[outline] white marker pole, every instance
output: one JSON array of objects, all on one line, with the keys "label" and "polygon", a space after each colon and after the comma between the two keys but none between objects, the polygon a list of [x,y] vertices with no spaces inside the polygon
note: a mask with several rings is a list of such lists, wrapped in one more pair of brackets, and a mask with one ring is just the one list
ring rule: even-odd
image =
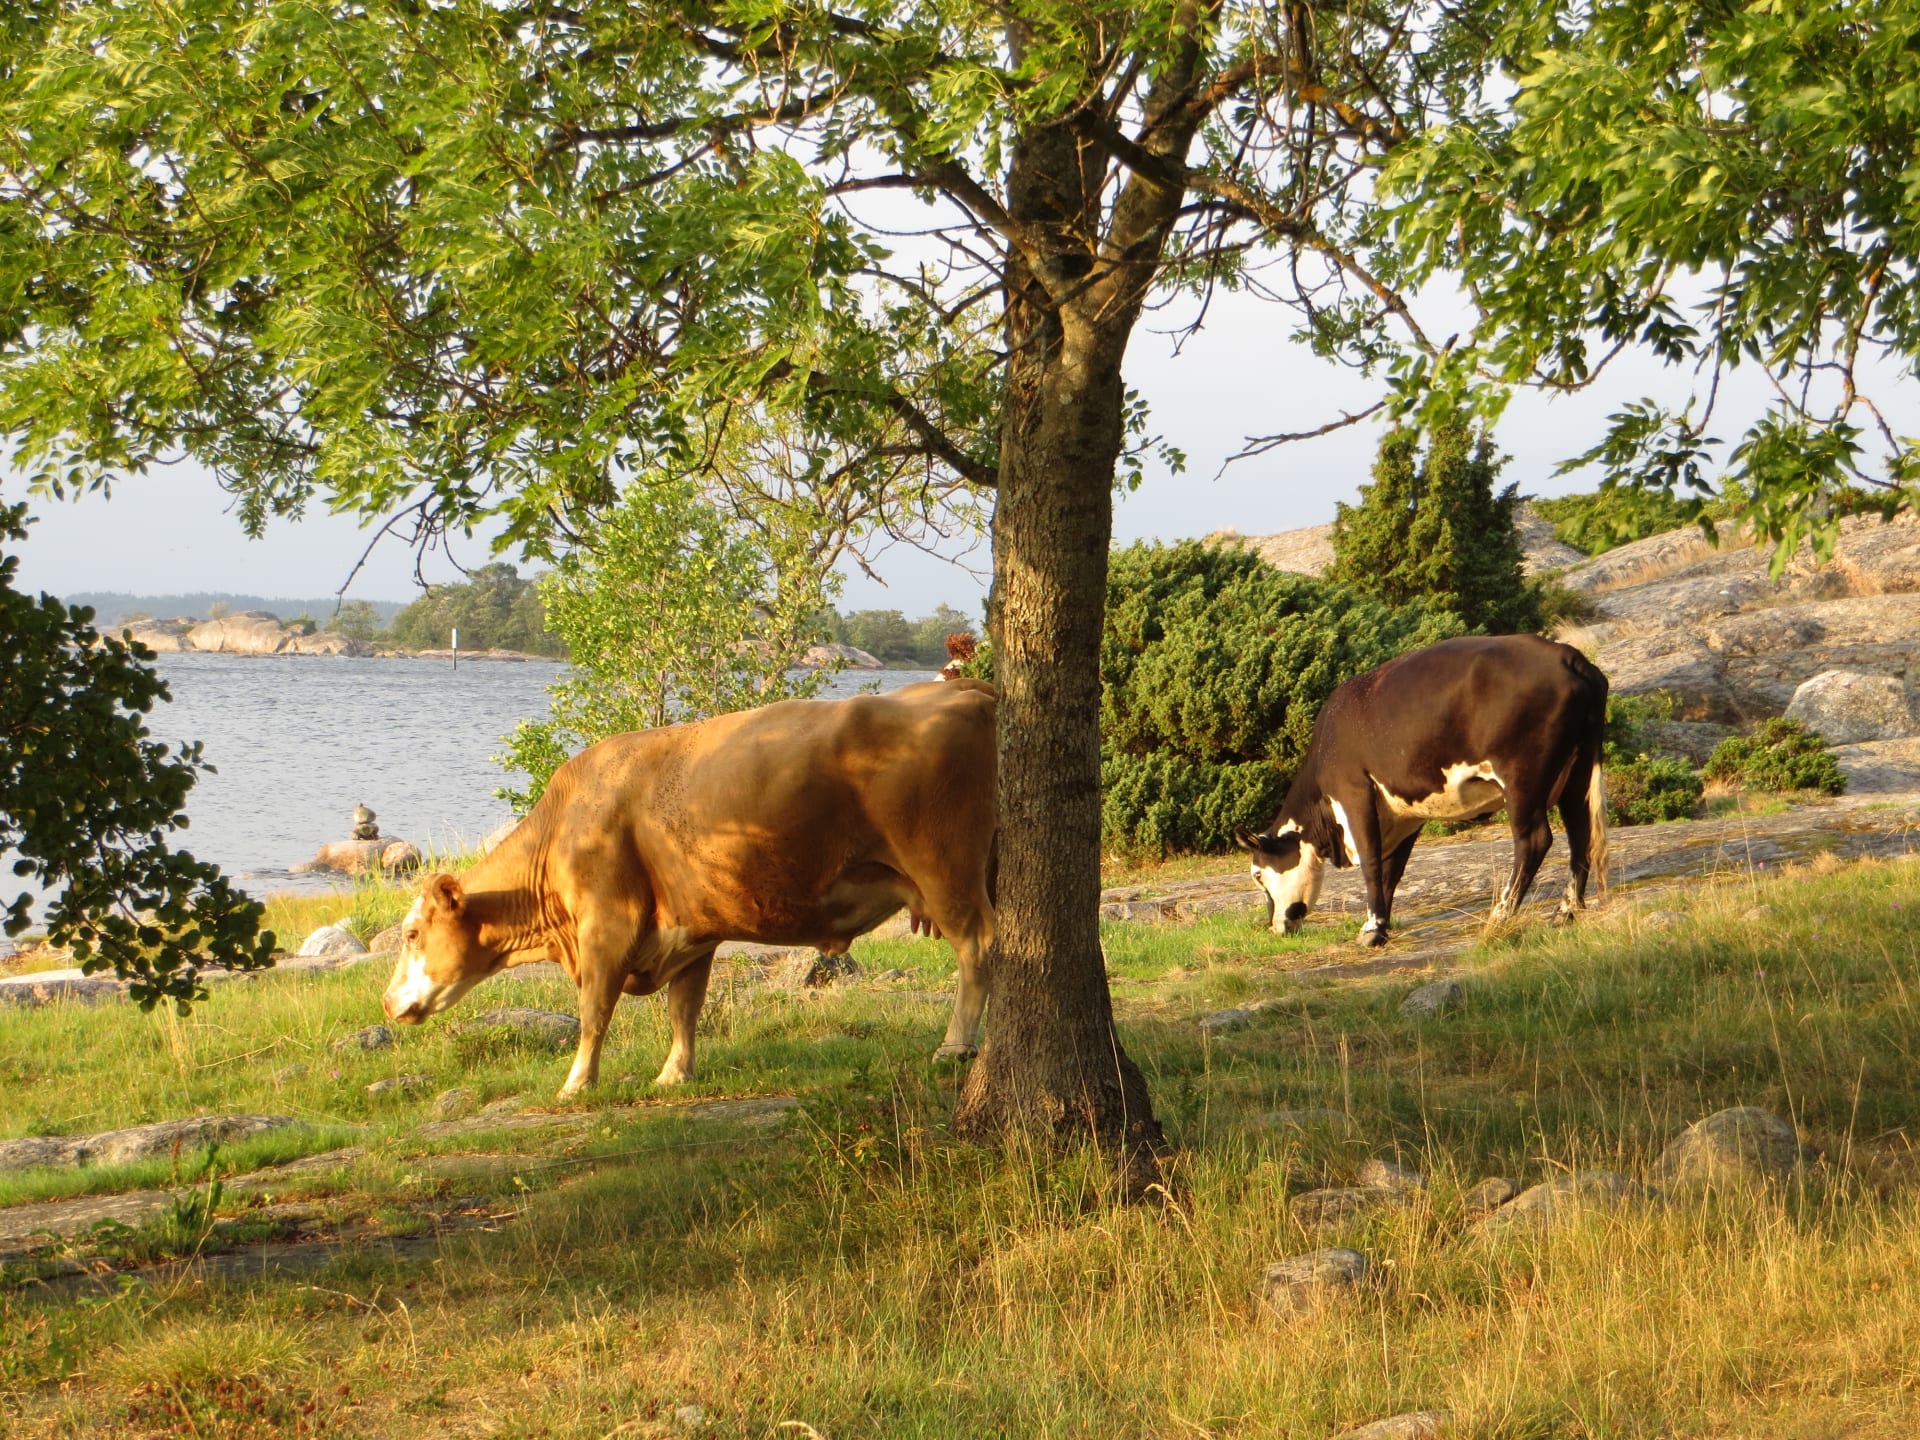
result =
[{"label": "white marker pole", "polygon": [[452,667],[457,670],[459,646],[457,626],[451,630]]}]

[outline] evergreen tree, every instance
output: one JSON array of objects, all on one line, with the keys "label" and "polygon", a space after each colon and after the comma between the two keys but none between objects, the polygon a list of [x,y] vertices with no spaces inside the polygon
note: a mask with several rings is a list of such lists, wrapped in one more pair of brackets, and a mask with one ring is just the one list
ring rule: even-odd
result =
[{"label": "evergreen tree", "polygon": [[1523,575],[1521,546],[1512,526],[1518,487],[1493,490],[1501,464],[1487,435],[1475,433],[1463,417],[1455,416],[1434,427],[1424,457],[1419,452],[1419,431],[1396,427],[1381,442],[1371,484],[1363,488],[1359,506],[1339,505],[1334,535],[1335,559],[1327,577],[1400,606],[1423,600],[1455,613],[1470,627],[1494,634],[1538,631],[1545,620],[1539,592]]}]

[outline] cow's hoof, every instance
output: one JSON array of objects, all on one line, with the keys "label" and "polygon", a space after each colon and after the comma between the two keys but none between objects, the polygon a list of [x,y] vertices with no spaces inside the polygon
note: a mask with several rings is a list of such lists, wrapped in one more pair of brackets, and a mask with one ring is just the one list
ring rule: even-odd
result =
[{"label": "cow's hoof", "polygon": [[1376,928],[1362,931],[1359,937],[1359,943],[1365,948],[1382,948],[1388,943],[1389,933],[1385,928]]},{"label": "cow's hoof", "polygon": [[1556,909],[1551,918],[1550,923],[1555,928],[1563,927],[1573,924],[1579,912],[1564,906]]},{"label": "cow's hoof", "polygon": [[657,1075],[652,1083],[657,1087],[672,1086],[683,1084],[693,1078],[690,1071],[675,1067],[670,1069],[665,1068]]},{"label": "cow's hoof", "polygon": [[968,1044],[956,1044],[949,1042],[939,1046],[934,1053],[933,1062],[936,1066],[969,1062],[977,1056],[978,1050],[976,1046]]}]

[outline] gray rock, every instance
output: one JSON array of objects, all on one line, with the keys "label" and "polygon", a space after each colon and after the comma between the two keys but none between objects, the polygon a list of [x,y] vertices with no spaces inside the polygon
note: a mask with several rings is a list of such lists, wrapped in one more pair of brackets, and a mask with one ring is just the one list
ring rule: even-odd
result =
[{"label": "gray rock", "polygon": [[1339,1433],[1334,1440],[1440,1440],[1451,1432],[1453,1423],[1451,1412],[1437,1410],[1412,1412],[1385,1418]]},{"label": "gray rock", "polygon": [[371,1096],[398,1093],[407,1093],[427,1087],[432,1083],[431,1077],[423,1074],[405,1074],[370,1083],[366,1088],[366,1093]]},{"label": "gray rock", "polygon": [[1656,931],[1670,931],[1685,924],[1686,916],[1681,912],[1663,909],[1648,912],[1640,917],[1641,929]]},{"label": "gray rock", "polygon": [[1399,1006],[1401,1015],[1411,1018],[1436,1018],[1457,1009],[1464,1001],[1465,991],[1459,980],[1443,979],[1416,987]]},{"label": "gray rock", "polygon": [[1696,1188],[1728,1183],[1754,1183],[1787,1178],[1807,1157],[1791,1122],[1759,1107],[1735,1107],[1718,1112],[1691,1125],[1666,1147],[1651,1171],[1660,1183],[1675,1188]]},{"label": "gray rock", "polygon": [[1544,1230],[1594,1210],[1618,1208],[1639,1192],[1639,1188],[1625,1176],[1607,1169],[1576,1172],[1526,1189],[1507,1204],[1489,1214],[1480,1223],[1489,1230],[1523,1226]]},{"label": "gray rock", "polygon": [[397,954],[402,947],[403,925],[395,925],[383,929],[374,936],[367,946],[369,953],[380,955]]},{"label": "gray rock", "polygon": [[1832,748],[1834,759],[1848,779],[1847,794],[1892,793],[1920,790],[1920,737],[1895,740],[1865,742]]},{"label": "gray rock", "polygon": [[377,1024],[335,1039],[332,1048],[337,1051],[375,1051],[392,1047],[395,1042],[394,1032],[384,1024]]},{"label": "gray rock", "polygon": [[1820,673],[1799,684],[1786,708],[1785,717],[1802,722],[1834,745],[1909,737],[1920,730],[1920,720],[1905,682],[1899,676],[1838,669]]},{"label": "gray rock", "polygon": [[1100,907],[1099,918],[1103,921],[1147,923],[1162,923],[1178,917],[1171,902],[1160,900],[1129,900],[1103,903]]},{"label": "gray rock", "polygon": [[432,1103],[429,1109],[429,1117],[434,1120],[450,1120],[463,1118],[475,1112],[479,1107],[478,1094],[468,1087],[454,1087],[442,1092]]},{"label": "gray rock", "polygon": [[282,1129],[303,1128],[303,1122],[288,1116],[252,1115],[199,1116],[152,1123],[85,1136],[31,1137],[0,1143],[0,1171],[54,1165],[116,1164],[195,1153],[211,1145],[230,1144]]},{"label": "gray rock", "polygon": [[580,1033],[579,1021],[574,1017],[531,1007],[504,1007],[479,1013],[457,1027],[460,1034],[475,1034],[504,1029],[522,1039],[561,1050],[577,1045]]},{"label": "gray rock", "polygon": [[1264,1273],[1260,1289],[1260,1299],[1280,1314],[1302,1314],[1310,1312],[1352,1290],[1367,1278],[1371,1267],[1367,1257],[1358,1251],[1342,1247],[1332,1247],[1294,1256],[1269,1265]]},{"label": "gray rock", "polygon": [[1294,1197],[1288,1208],[1295,1222],[1307,1231],[1337,1228],[1378,1210],[1408,1204],[1412,1192],[1384,1187],[1359,1185],[1347,1187],[1329,1187],[1306,1192]]},{"label": "gray rock", "polygon": [[369,948],[348,930],[339,925],[326,925],[311,933],[296,953],[300,957],[343,956],[365,954]]},{"label": "gray rock", "polygon": [[672,1421],[678,1428],[689,1431],[697,1431],[705,1428],[709,1422],[709,1415],[701,1406],[694,1404],[687,1404],[676,1407],[672,1413]]},{"label": "gray rock", "polygon": [[1416,1171],[1387,1160],[1372,1158],[1365,1161],[1358,1167],[1355,1177],[1356,1184],[1362,1187],[1408,1193],[1424,1190],[1427,1183],[1425,1177]]},{"label": "gray rock", "polygon": [[270,1078],[274,1084],[285,1084],[301,1078],[309,1072],[309,1067],[303,1063],[294,1063],[281,1068],[275,1071]]},{"label": "gray rock", "polygon": [[1779,914],[1778,907],[1770,904],[1761,903],[1748,908],[1742,915],[1741,920],[1746,923],[1754,923],[1772,919]]},{"label": "gray rock", "polygon": [[1463,1194],[1461,1198],[1463,1209],[1470,1215],[1478,1215],[1498,1209],[1516,1197],[1520,1192],[1520,1188],[1516,1182],[1505,1176],[1493,1176],[1481,1180]]},{"label": "gray rock", "polygon": [[907,980],[911,978],[910,972],[897,967],[888,969],[877,973],[872,978],[875,983],[893,983]]},{"label": "gray rock", "polygon": [[1214,1035],[1227,1033],[1245,1028],[1251,1023],[1253,1016],[1252,1011],[1242,1008],[1228,1008],[1205,1015],[1197,1022],[1202,1034]]}]

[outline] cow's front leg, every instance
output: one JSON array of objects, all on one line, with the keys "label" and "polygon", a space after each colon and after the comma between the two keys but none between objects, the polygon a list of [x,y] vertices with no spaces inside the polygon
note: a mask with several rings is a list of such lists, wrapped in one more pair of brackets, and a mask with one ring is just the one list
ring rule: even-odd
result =
[{"label": "cow's front leg", "polygon": [[1399,876],[1395,868],[1392,881],[1387,876],[1393,859],[1385,853],[1377,810],[1370,794],[1343,807],[1347,822],[1355,832],[1349,839],[1358,851],[1367,906],[1367,914],[1359,935],[1362,945],[1381,948],[1388,942],[1393,888]]},{"label": "cow's front leg", "polygon": [[566,1100],[597,1081],[600,1052],[613,1014],[626,980],[625,972],[611,964],[596,965],[583,955],[580,970],[579,988],[581,1033],[575,1061],[565,1083],[559,1092],[559,1098]]},{"label": "cow's front leg", "polygon": [[694,1052],[696,1027],[708,988],[713,953],[711,949],[686,967],[669,982],[667,993],[667,1009],[671,1032],[670,1051],[654,1083],[661,1086],[678,1084],[691,1080],[694,1075]]}]

